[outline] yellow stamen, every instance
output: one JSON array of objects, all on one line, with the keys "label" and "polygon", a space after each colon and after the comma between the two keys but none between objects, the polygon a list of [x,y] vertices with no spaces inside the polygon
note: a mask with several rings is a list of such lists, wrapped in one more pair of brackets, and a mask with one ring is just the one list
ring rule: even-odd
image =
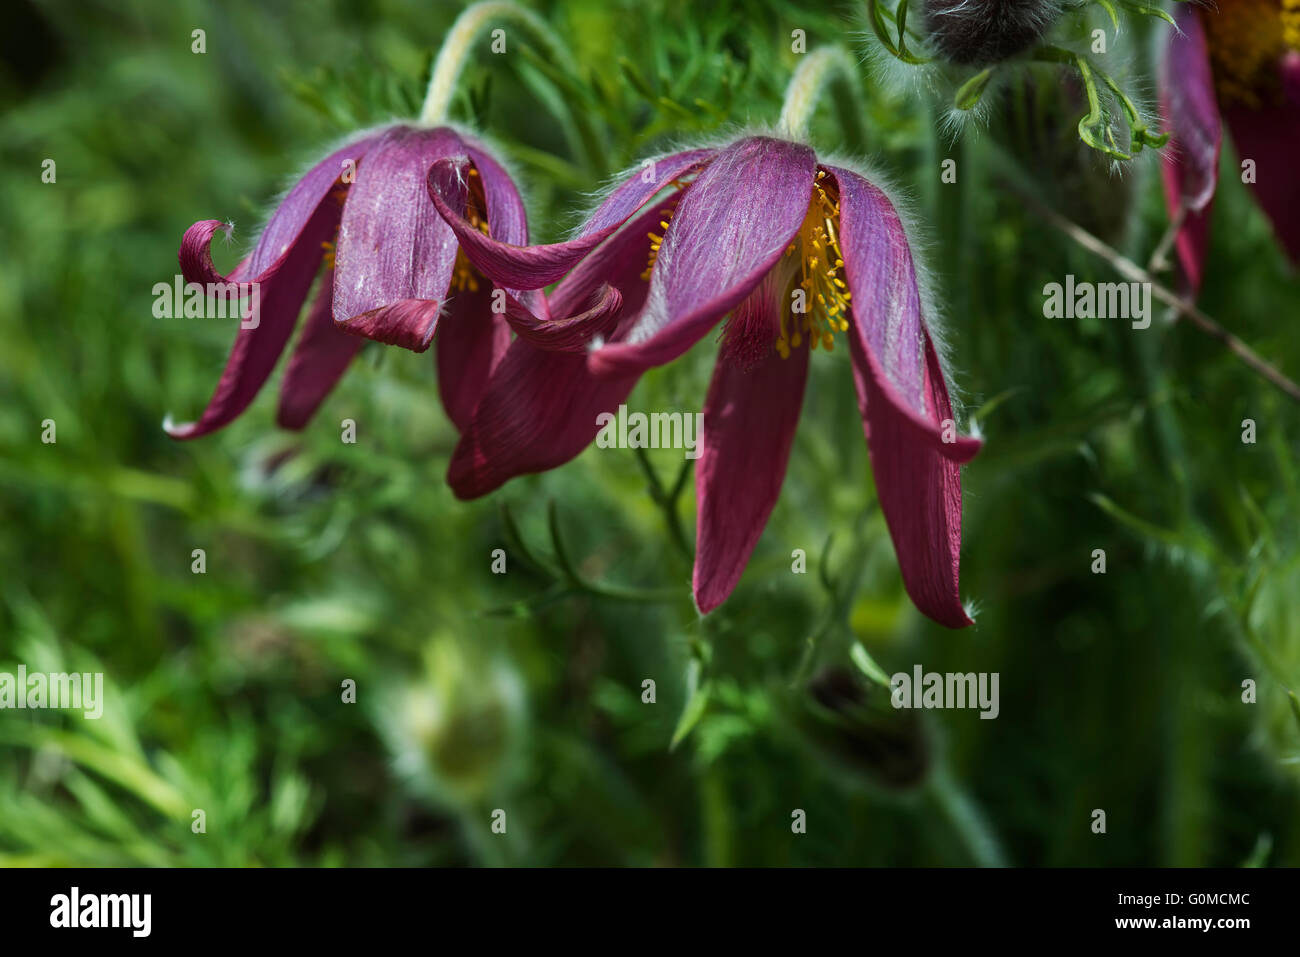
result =
[{"label": "yellow stamen", "polygon": [[[485,200],[481,183],[477,169],[471,166],[468,173],[470,180],[465,219],[476,229],[486,236],[490,234],[485,212]],[[457,292],[461,291],[478,292],[481,275],[465,255],[462,249],[458,249],[451,284],[452,291]]]},{"label": "yellow stamen", "polygon": [[1300,0],[1221,0],[1217,9],[1205,9],[1202,13],[1217,95],[1221,105],[1239,105],[1254,108],[1272,105],[1280,101],[1282,94],[1277,63],[1286,50],[1300,49]]},{"label": "yellow stamen", "polygon": [[[831,185],[825,182],[826,172],[819,171],[813,186],[808,212],[796,238],[787,250],[787,257],[799,260],[787,302],[796,303],[802,300],[804,311],[790,313],[791,329],[787,330],[784,308],[776,349],[781,358],[788,358],[791,348],[800,348],[806,335],[810,349],[822,348],[829,352],[834,348],[834,332],[847,331],[851,295],[844,277],[844,262],[839,243],[837,226],[839,219],[838,196]],[[797,300],[794,296],[795,289],[805,294]]]},{"label": "yellow stamen", "polygon": [[[339,224],[335,226],[332,241],[322,241],[321,246],[323,253],[323,261],[327,269],[335,269],[338,235],[341,224],[341,218]],[[340,209],[344,206],[348,193],[348,186],[338,179],[327,198],[333,201]]]},{"label": "yellow stamen", "polygon": [[[666,232],[669,227],[669,222],[675,213],[677,205],[680,201],[684,190],[690,182],[679,179],[672,179],[669,184],[675,191],[665,212],[665,218],[658,223],[662,231]],[[651,232],[646,234],[650,242],[647,264],[640,277],[643,281],[649,281],[663,241],[663,234],[658,234]]]}]

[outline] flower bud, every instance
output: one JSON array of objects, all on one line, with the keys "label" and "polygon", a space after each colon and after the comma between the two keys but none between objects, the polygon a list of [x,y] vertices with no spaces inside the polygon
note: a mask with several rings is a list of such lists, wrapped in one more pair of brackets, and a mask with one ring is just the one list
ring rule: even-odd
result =
[{"label": "flower bud", "polygon": [[489,653],[467,641],[444,635],[435,638],[426,648],[424,673],[409,683],[383,688],[374,712],[400,773],[416,789],[442,803],[465,806],[500,786],[521,741],[524,707],[522,681],[509,660]]},{"label": "flower bud", "polygon": [[1061,16],[1061,0],[923,0],[921,7],[921,25],[931,44],[942,58],[959,65],[981,67],[1000,62],[1025,51],[1042,39]]},{"label": "flower bud", "polygon": [[795,701],[790,702],[789,718],[806,743],[828,763],[854,779],[893,792],[910,791],[920,786],[926,778],[932,762],[932,744],[917,712],[892,708],[889,690],[865,683],[855,672],[832,666],[815,675]]}]

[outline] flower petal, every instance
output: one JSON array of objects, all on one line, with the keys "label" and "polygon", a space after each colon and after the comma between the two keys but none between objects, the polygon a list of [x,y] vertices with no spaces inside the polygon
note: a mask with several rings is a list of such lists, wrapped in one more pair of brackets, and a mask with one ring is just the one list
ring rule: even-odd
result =
[{"label": "flower petal", "polygon": [[479,173],[483,185],[487,219],[491,235],[504,242],[514,244],[526,244],[528,240],[527,216],[522,198],[514,181],[484,146],[473,140],[465,139],[467,152]]},{"label": "flower petal", "polygon": [[499,236],[486,237],[465,219],[455,199],[467,176],[468,162],[465,158],[450,159],[434,164],[428,174],[428,191],[439,213],[455,231],[467,257],[484,275],[503,288],[519,290],[538,289],[558,280],[578,263],[584,256],[612,234],[624,221],[672,181],[686,175],[712,155],[709,150],[696,150],[662,158],[646,169],[647,175],[638,175],[624,182],[597,211],[576,239],[551,245],[521,246]]},{"label": "flower petal", "polygon": [[364,344],[364,340],[344,333],[336,327],[332,317],[333,270],[326,270],[319,283],[315,298],[283,377],[277,421],[282,428],[301,429],[307,424]]},{"label": "flower petal", "polygon": [[853,304],[849,335],[855,382],[880,502],[895,546],[905,588],[921,612],[953,629],[971,624],[960,600],[958,575],[961,540],[961,490],[959,465],[973,458],[982,443],[971,437],[957,437],[942,369],[922,316],[915,269],[902,222],[885,194],[852,171],[827,167],[838,183],[840,199],[840,242]]},{"label": "flower petal", "polygon": [[695,601],[702,614],[712,611],[730,595],[747,564],[780,493],[802,405],[810,354],[808,348],[795,348],[785,360],[773,350],[755,366],[748,369],[720,354],[704,406],[703,434],[696,478],[697,510],[697,541],[693,580]]},{"label": "flower petal", "polygon": [[1198,11],[1193,6],[1183,4],[1174,12],[1179,31],[1172,31],[1161,67],[1161,89],[1162,109],[1174,136],[1162,155],[1162,174],[1167,205],[1172,219],[1186,203],[1185,218],[1176,240],[1176,247],[1185,277],[1193,290],[1200,289],[1207,246],[1210,210],[1217,184],[1218,166],[1222,140],[1222,128],[1215,92],[1205,33]]},{"label": "flower petal", "polygon": [[215,219],[193,223],[183,235],[178,257],[182,275],[187,283],[211,284],[215,285],[238,281],[248,274],[249,258],[242,259],[229,275],[221,275],[214,265],[211,256],[211,241],[219,230],[229,238],[231,226]]},{"label": "flower petal", "polygon": [[[202,221],[194,224],[184,234],[179,256],[182,272],[187,282],[218,283],[240,280],[268,282],[284,262],[290,250],[303,239],[302,234],[321,205],[329,196],[345,171],[354,170],[380,136],[372,134],[363,136],[333,152],[313,166],[286,194],[263,230],[251,255],[228,276],[222,276],[213,265],[210,252],[210,242],[215,232],[228,228],[218,221]],[[332,221],[336,226],[338,219],[336,214]]]},{"label": "flower petal", "polygon": [[1276,234],[1292,262],[1300,266],[1300,176],[1296,173],[1300,155],[1300,54],[1292,50],[1283,60],[1280,69],[1285,98],[1281,103],[1254,110],[1228,107],[1224,114],[1231,132],[1239,160],[1250,159],[1255,160],[1256,180],[1249,188],[1272,223]]},{"label": "flower petal", "polygon": [[627,340],[593,351],[588,364],[596,375],[633,375],[682,355],[720,319],[746,297],[784,253],[801,226],[808,209],[815,170],[815,155],[807,146],[764,137],[744,139],[719,152],[686,191],[665,234],[651,276],[646,304]]},{"label": "flower petal", "polygon": [[[483,145],[465,136],[468,154],[482,180],[490,236],[508,244],[524,246],[528,243],[527,215],[522,198],[513,179]],[[549,317],[546,298],[540,290],[520,290],[503,287],[534,315],[544,319]]]},{"label": "flower petal", "polygon": [[[586,355],[541,350],[522,337],[511,342],[457,447],[448,471],[448,481],[457,497],[468,499],[486,494],[517,475],[547,470],[567,462],[585,449],[599,433],[598,415],[614,411],[626,400],[636,382],[637,375],[607,380],[594,378],[586,369]],[[564,316],[588,300],[601,282],[623,291],[623,317],[610,338],[616,340],[625,333],[633,315],[626,305],[636,309],[645,296],[646,281],[639,278],[649,255],[646,232],[664,218],[672,203],[665,202],[637,216],[600,246],[557,286],[550,299],[553,313]]]},{"label": "flower petal", "polygon": [[200,437],[226,425],[245,410],[265,383],[288,341],[323,256],[322,243],[333,235],[339,212],[337,204],[322,202],[297,234],[297,239],[274,265],[273,273],[264,270],[259,274],[270,276],[258,288],[258,309],[255,323],[241,324],[221,378],[201,417],[195,422],[177,426],[165,422],[164,429],[175,439],[190,439]]},{"label": "flower petal", "polygon": [[[424,129],[394,127],[385,132],[370,150],[345,203],[337,246],[333,317],[351,333],[417,351],[428,349],[451,281],[458,247],[455,236],[429,203],[424,180],[429,167],[444,156],[464,154],[465,144],[456,133],[446,128]],[[457,204],[463,209],[465,198],[460,196]]]},{"label": "flower petal", "polygon": [[449,301],[446,313],[440,321],[435,351],[439,392],[446,412],[460,433],[468,427],[473,413],[488,385],[493,372],[500,362],[511,342],[509,327],[503,317],[493,313],[491,306],[491,287],[481,282],[477,291],[466,290],[455,294]]},{"label": "flower petal", "polygon": [[582,313],[563,318],[540,319],[513,297],[507,295],[505,319],[518,336],[545,350],[585,354],[594,336],[603,336],[612,331],[622,314],[622,297],[618,290],[606,284],[593,295],[590,307]]},{"label": "flower petal", "polygon": [[511,343],[454,454],[446,478],[457,498],[469,499],[484,495],[518,475],[545,471],[570,460],[584,450],[599,432],[598,415],[615,409],[626,400],[636,382],[636,376],[596,380],[586,372],[584,355],[541,350],[519,338]]}]

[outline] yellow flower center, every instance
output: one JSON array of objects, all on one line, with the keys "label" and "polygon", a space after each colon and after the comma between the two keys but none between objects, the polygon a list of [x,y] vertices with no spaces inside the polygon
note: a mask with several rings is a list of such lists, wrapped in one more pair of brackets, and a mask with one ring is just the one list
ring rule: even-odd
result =
[{"label": "yellow flower center", "polygon": [[851,295],[844,277],[844,264],[838,237],[839,210],[838,197],[826,181],[826,172],[819,170],[813,188],[808,211],[798,234],[787,250],[785,261],[795,267],[788,298],[790,309],[780,309],[781,325],[775,347],[781,358],[788,358],[792,348],[799,348],[806,339],[811,350],[820,345],[828,352],[834,349],[834,333],[848,330],[848,313]]},{"label": "yellow flower center", "polygon": [[[332,270],[335,266],[336,249],[339,230],[341,226],[341,217],[340,222],[334,227],[333,241],[323,241],[321,245],[324,252],[323,258],[326,269]],[[333,200],[341,210],[346,199],[349,187],[340,180],[335,183],[335,188],[330,192],[328,198]]]},{"label": "yellow flower center", "polygon": [[1277,67],[1278,61],[1286,51],[1300,49],[1300,0],[1219,0],[1217,9],[1201,10],[1217,93],[1221,105],[1237,105],[1254,108],[1276,104],[1282,95]]},{"label": "yellow flower center", "polygon": [[[472,226],[486,236],[490,234],[486,214],[486,202],[482,184],[477,169],[471,165],[468,174],[469,180],[465,218]],[[452,291],[458,292],[467,290],[472,293],[478,291],[481,275],[468,259],[462,249],[458,248],[451,284]]]},{"label": "yellow flower center", "polygon": [[[849,293],[838,236],[839,216],[838,193],[823,170],[818,171],[812,188],[809,205],[801,227],[783,255],[748,298],[732,311],[723,334],[726,350],[731,359],[745,366],[760,360],[774,347],[782,359],[806,342],[814,350],[819,344],[828,352],[834,348],[834,333],[848,330]],[[648,263],[640,278],[649,281],[667,230],[686,184],[675,179],[671,184],[678,189],[659,224],[661,231],[647,233],[650,243]],[[779,317],[779,329],[773,329],[769,321],[774,310]]]},{"label": "yellow flower center", "polygon": [[664,219],[659,222],[661,233],[650,232],[646,234],[650,243],[647,265],[640,276],[642,280],[649,281],[663,241],[663,234],[667,229],[684,192],[689,182],[680,178],[671,180],[669,185],[674,191],[667,207]]}]

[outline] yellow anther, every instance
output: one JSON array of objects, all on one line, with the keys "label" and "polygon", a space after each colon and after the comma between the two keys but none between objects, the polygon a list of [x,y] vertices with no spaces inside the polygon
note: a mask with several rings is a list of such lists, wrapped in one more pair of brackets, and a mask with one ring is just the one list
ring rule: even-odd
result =
[{"label": "yellow anther", "polygon": [[794,324],[795,328],[787,338],[784,319],[775,350],[783,358],[789,357],[791,348],[799,348],[806,340],[810,349],[822,348],[828,351],[833,349],[834,333],[847,331],[850,298],[837,231],[839,212],[837,197],[833,195],[824,170],[819,170],[813,185],[808,212],[795,240],[787,249],[787,256],[798,263],[790,265],[793,271],[790,289],[803,290],[807,311],[799,315]]},{"label": "yellow anther", "polygon": [[1207,9],[1202,12],[1216,89],[1221,105],[1239,104],[1253,109],[1281,102],[1282,93],[1277,62],[1287,49],[1300,49],[1300,0],[1231,0],[1218,4],[1217,10]]},{"label": "yellow anther", "polygon": [[[464,215],[467,222],[484,235],[490,235],[489,225],[486,218],[486,202],[481,181],[477,169],[471,166],[468,172],[469,182],[468,196]],[[481,275],[465,255],[463,249],[458,249],[451,284],[452,291],[462,291],[477,292],[480,287]]]},{"label": "yellow anther", "polygon": [[671,201],[672,205],[665,211],[664,218],[659,224],[664,234],[646,233],[650,243],[647,265],[641,274],[641,279],[646,281],[650,279],[654,267],[657,261],[657,256],[670,222],[674,215],[677,203],[680,202],[681,192],[688,184],[675,179],[670,183],[678,190]]}]

